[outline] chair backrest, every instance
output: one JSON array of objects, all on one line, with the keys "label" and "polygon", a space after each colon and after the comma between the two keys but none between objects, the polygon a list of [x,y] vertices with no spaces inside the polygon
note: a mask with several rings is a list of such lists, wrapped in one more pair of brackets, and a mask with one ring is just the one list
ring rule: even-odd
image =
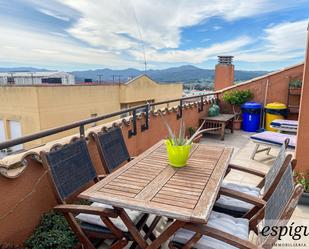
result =
[{"label": "chair backrest", "polygon": [[124,162],[130,160],[130,156],[128,151],[120,128],[117,127],[107,132],[102,132],[94,134],[94,136],[98,149],[99,147],[99,152],[103,165],[105,169],[106,173],[110,173],[116,168]]},{"label": "chair backrest", "polygon": [[[272,195],[266,204],[265,208],[264,225],[270,228],[270,230],[276,226],[285,226],[288,222],[303,192],[303,188],[300,184],[294,185],[293,174],[291,165],[289,165]],[[260,233],[259,240],[259,244],[263,244],[262,248],[272,248],[273,244],[278,240],[279,234],[268,234],[268,236],[262,236]]]},{"label": "chair backrest", "polygon": [[[278,177],[278,175],[280,171],[284,165],[286,157],[286,153],[288,142],[289,144],[289,139],[286,139],[284,144],[281,147],[279,153],[274,162],[273,165],[267,173],[265,177],[264,193],[266,193],[270,188],[274,182],[276,177]],[[283,173],[285,171],[281,172]],[[286,164],[285,166],[287,166]],[[284,170],[286,169],[282,169]]]},{"label": "chair backrest", "polygon": [[51,179],[54,184],[55,189],[58,196],[59,201],[63,202],[67,199],[76,194],[85,187],[92,181],[96,180],[97,176],[96,172],[91,160],[87,146],[87,142],[83,139],[78,140],[66,145],[57,147],[53,150],[49,152],[41,152],[41,156],[43,161],[44,166],[49,170]]},{"label": "chair backrest", "polygon": [[293,175],[291,165],[289,165],[278,184],[272,195],[267,202],[265,208],[265,224],[271,226],[280,216],[286,204],[290,198],[292,194],[294,188],[293,179]]}]

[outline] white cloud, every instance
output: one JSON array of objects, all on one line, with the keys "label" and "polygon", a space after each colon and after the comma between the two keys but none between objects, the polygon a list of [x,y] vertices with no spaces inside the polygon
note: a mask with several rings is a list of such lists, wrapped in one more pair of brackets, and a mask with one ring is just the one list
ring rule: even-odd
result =
[{"label": "white cloud", "polygon": [[265,34],[260,39],[261,45],[250,51],[240,51],[236,56],[236,58],[243,61],[252,62],[264,62],[271,61],[290,60],[304,56],[304,53],[306,44],[306,40],[308,20],[306,19],[301,21],[293,22],[286,22],[275,25],[265,29]]},{"label": "white cloud", "polygon": [[11,29],[5,25],[0,27],[0,31],[2,36],[0,40],[0,61],[13,64],[17,62],[21,65],[40,66],[50,66],[59,68],[59,65],[66,65],[67,68],[74,69],[74,66],[78,65],[91,66],[95,66],[126,67],[128,63],[129,63],[136,67],[141,66],[135,61],[125,60],[117,55],[113,52],[102,49],[88,48],[80,45],[62,37],[52,35],[48,33],[44,34],[37,33],[33,31],[18,29],[18,37],[16,34],[16,29]]},{"label": "white cloud", "polygon": [[[177,63],[181,62],[190,63],[201,63],[209,59],[213,59],[220,55],[232,55],[238,51],[252,42],[252,41],[249,37],[243,36],[232,40],[220,43],[214,44],[209,47],[204,48],[200,48],[185,50],[170,50],[162,52],[153,49],[148,51],[147,56],[148,54],[148,60],[152,62],[160,62]],[[137,58],[140,58],[142,55],[140,51],[132,51],[131,54]]]},{"label": "white cloud", "polygon": [[55,13],[52,11],[45,9],[43,9],[39,8],[38,10],[42,13],[49,16],[59,19],[63,21],[70,21],[70,18],[65,16],[63,16],[59,14]]},{"label": "white cloud", "polygon": [[213,30],[216,30],[214,31],[222,29],[222,27],[217,25],[213,27]]},{"label": "white cloud", "polygon": [[[74,64],[118,67],[141,67],[143,57],[136,20],[138,22],[145,44],[147,60],[151,63],[201,63],[222,54],[231,54],[244,61],[273,61],[298,57],[302,55],[304,48],[305,21],[269,26],[262,37],[252,38],[243,36],[226,41],[222,36],[222,42],[204,47],[185,50],[178,49],[184,41],[181,33],[184,28],[207,22],[210,17],[220,17],[228,21],[255,16],[293,6],[296,2],[283,0],[279,6],[276,1],[262,0],[241,1],[237,0],[197,0],[193,1],[183,0],[103,0],[99,1],[79,0],[25,0],[43,14],[66,21],[71,25],[62,32],[30,30],[26,23],[16,25],[11,22],[3,22],[0,28],[1,35],[0,44],[0,62],[16,62],[34,65],[70,65]],[[244,50],[255,42],[260,43],[255,50]],[[220,26],[208,27],[204,24],[202,29],[217,30]]]},{"label": "white cloud", "polygon": [[[245,17],[250,17],[283,8],[283,4],[278,5],[276,1],[258,0],[245,1],[233,0],[197,0],[193,1],[181,0],[176,1],[174,0],[115,0],[111,1],[107,0],[99,1],[75,0],[61,0],[61,2],[70,8],[75,10],[81,15],[77,22],[67,31],[74,36],[94,46],[105,46],[111,49],[121,49],[136,48],[138,45],[139,36],[136,22],[135,13],[138,20],[146,46],[157,49],[168,48],[178,48],[181,41],[181,29],[195,25],[207,20],[211,17],[218,16],[228,20],[233,20]],[[292,3],[285,3],[284,8],[286,8]]]}]

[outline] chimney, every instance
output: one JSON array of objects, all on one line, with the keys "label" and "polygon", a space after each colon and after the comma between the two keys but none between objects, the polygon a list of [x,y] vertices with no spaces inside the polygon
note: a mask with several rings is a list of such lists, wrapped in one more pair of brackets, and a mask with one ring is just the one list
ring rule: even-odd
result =
[{"label": "chimney", "polygon": [[234,83],[234,65],[232,64],[233,56],[218,56],[218,63],[215,68],[215,78],[214,87],[215,91],[221,90],[222,89],[233,85]]}]

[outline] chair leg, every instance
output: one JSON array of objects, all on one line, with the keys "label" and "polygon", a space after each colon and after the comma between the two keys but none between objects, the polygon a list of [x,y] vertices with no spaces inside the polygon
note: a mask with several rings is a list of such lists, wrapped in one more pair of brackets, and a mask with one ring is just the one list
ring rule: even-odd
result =
[{"label": "chair leg", "polygon": [[194,233],[196,234],[183,246],[183,249],[188,249],[192,248],[194,244],[198,242],[202,237],[203,235],[198,233]]},{"label": "chair leg", "polygon": [[258,144],[256,144],[255,148],[251,156],[251,159],[254,160],[254,158],[257,152],[260,145]]},{"label": "chair leg", "polygon": [[160,216],[156,216],[149,227],[146,224],[143,228],[143,232],[144,231],[146,235],[145,235],[144,239],[148,239],[148,238],[152,241],[153,241],[157,238],[156,237],[153,233],[153,232],[155,229],[161,218]]},{"label": "chair leg", "polygon": [[128,243],[129,242],[125,239],[121,239],[123,240],[120,240],[112,244],[109,248],[112,249],[121,249],[125,247]]},{"label": "chair leg", "polygon": [[271,147],[269,147],[266,153],[268,156],[270,153]]},{"label": "chair leg", "polygon": [[187,223],[182,221],[176,220],[162,233],[160,235],[156,240],[152,242],[153,243],[146,248],[151,249],[156,249],[158,248],[168,240],[175,232],[186,224]]},{"label": "chair leg", "polygon": [[134,240],[135,241],[136,241],[140,248],[143,249],[147,248],[148,246],[147,242],[144,239],[140,233],[140,232],[127,214],[122,208],[119,208],[113,207],[120,212],[119,216],[128,229],[128,231],[132,236]]}]

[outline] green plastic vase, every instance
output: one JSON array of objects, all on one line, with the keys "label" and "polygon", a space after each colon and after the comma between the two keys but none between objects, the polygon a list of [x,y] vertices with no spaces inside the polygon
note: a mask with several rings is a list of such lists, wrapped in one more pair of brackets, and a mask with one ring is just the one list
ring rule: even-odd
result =
[{"label": "green plastic vase", "polygon": [[165,140],[166,147],[167,151],[169,164],[174,167],[176,167],[178,168],[186,166],[190,153],[190,152],[192,145],[174,146],[176,145],[171,144],[170,140]]}]

